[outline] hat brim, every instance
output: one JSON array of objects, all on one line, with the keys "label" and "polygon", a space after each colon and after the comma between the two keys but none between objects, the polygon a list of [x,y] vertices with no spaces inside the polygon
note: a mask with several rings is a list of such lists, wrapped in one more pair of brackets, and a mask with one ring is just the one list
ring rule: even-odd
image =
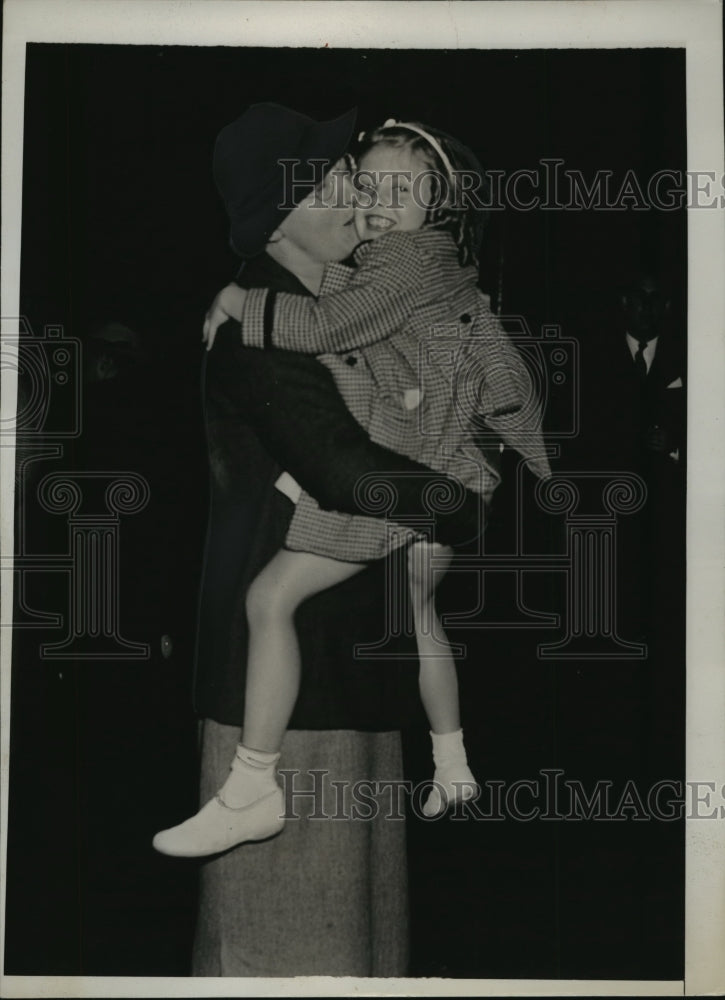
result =
[{"label": "hat brim", "polygon": [[[297,177],[291,168],[286,174],[273,172],[256,199],[257,204],[250,209],[248,201],[243,208],[229,207],[231,225],[230,242],[236,253],[245,258],[256,256],[263,251],[273,233],[293,209],[310,193],[332,166],[342,158],[350,145],[357,116],[357,109],[352,109],[340,117],[329,121],[313,122],[308,127],[298,148],[288,159],[301,161]],[[312,161],[319,162],[315,170],[310,169]],[[283,177],[290,183],[285,184]]]}]

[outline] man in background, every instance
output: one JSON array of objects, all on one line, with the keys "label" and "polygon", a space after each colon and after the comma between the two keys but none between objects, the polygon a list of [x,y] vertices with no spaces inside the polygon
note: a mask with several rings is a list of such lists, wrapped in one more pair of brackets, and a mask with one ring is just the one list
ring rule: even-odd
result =
[{"label": "man in background", "polygon": [[582,432],[575,451],[577,465],[615,477],[618,471],[639,475],[645,490],[644,503],[636,513],[619,518],[618,533],[620,540],[617,584],[622,637],[651,642],[668,617],[681,615],[680,594],[673,581],[684,572],[685,461],[685,353],[677,327],[672,298],[656,275],[643,270],[618,292],[615,311],[606,313],[607,323],[582,339]]}]

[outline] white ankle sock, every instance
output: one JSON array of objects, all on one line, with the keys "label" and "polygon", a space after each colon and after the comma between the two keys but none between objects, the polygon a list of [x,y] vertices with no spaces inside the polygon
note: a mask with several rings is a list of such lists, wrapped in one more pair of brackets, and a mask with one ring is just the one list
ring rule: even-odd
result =
[{"label": "white ankle sock", "polygon": [[439,734],[431,731],[435,768],[434,781],[443,788],[433,787],[423,807],[423,811],[426,816],[436,815],[449,805],[458,800],[464,801],[473,797],[477,790],[477,784],[473,775],[468,766],[466,753],[463,741],[463,731],[460,729],[449,733]]},{"label": "white ankle sock", "polygon": [[240,808],[249,804],[268,794],[277,787],[276,776],[276,765],[280,757],[279,753],[256,750],[239,743],[231,766],[230,773],[218,794],[222,802],[231,808]]}]

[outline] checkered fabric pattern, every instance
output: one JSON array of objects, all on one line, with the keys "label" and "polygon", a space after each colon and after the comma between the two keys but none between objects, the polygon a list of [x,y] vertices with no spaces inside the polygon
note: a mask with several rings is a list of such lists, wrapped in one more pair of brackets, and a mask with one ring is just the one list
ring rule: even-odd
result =
[{"label": "checkered fabric pattern", "polygon": [[[357,269],[336,265],[328,267],[319,300],[286,294],[275,295],[270,344],[264,316],[269,314],[268,290],[250,289],[242,317],[242,341],[249,346],[271,346],[315,354],[331,371],[348,408],[374,441],[458,479],[487,498],[498,483],[498,474],[488,465],[477,445],[490,432],[522,453],[537,476],[550,474],[541,436],[540,414],[523,361],[489,308],[489,299],[477,288],[477,271],[459,266],[456,246],[449,235],[431,229],[408,233],[394,233],[365,244],[356,251]],[[312,497],[302,493],[286,541],[288,547],[350,561],[377,559],[412,537],[412,533],[377,518],[322,512]]]}]

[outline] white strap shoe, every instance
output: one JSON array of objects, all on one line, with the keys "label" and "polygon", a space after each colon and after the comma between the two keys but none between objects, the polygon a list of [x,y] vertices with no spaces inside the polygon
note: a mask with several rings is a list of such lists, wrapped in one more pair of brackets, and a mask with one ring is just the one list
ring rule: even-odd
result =
[{"label": "white strap shoe", "polygon": [[440,814],[456,803],[468,801],[478,796],[480,788],[468,766],[448,769],[436,768],[433,780],[434,784],[423,806],[423,815],[429,818]]},{"label": "white strap shoe", "polygon": [[175,857],[202,857],[222,852],[243,842],[263,840],[280,833],[285,825],[283,789],[277,788],[250,804],[237,808],[228,807],[217,794],[195,815],[179,825],[157,833],[153,839],[153,847],[162,854]]}]

